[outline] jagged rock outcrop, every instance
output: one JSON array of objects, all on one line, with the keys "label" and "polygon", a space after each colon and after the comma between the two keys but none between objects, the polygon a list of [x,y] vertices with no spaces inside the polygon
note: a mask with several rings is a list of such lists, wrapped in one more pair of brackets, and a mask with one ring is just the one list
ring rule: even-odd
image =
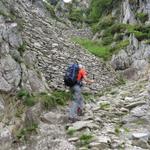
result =
[{"label": "jagged rock outcrop", "polygon": [[[135,74],[139,74],[148,67],[149,60],[150,58],[149,51],[150,47],[149,44],[144,41],[140,41],[135,37],[133,33],[128,37],[124,37],[125,39],[129,39],[130,43],[127,47],[123,49],[117,54],[112,57],[111,63],[115,70],[125,70],[121,72],[127,75],[127,79],[129,77],[126,72],[128,72],[129,68],[132,70],[134,70]],[[140,1],[142,0],[136,1],[131,1],[127,0],[123,2],[122,3],[122,11],[120,18],[121,18],[120,22],[123,23],[134,25],[138,24],[142,24],[141,23],[137,17],[136,15],[139,13],[148,15],[148,19],[144,24],[148,26],[150,25],[149,23],[150,21],[150,13],[149,9],[150,3],[149,1]]]},{"label": "jagged rock outcrop", "polygon": [[[30,57],[30,63],[28,59],[27,61],[27,55],[25,55],[25,60],[22,54],[25,49],[23,41],[21,32],[19,32],[19,23],[17,23],[12,19],[16,17],[14,15],[10,13],[10,9],[6,7],[7,5],[3,2],[5,1],[1,1],[2,4],[0,8],[2,8],[1,10],[0,23],[0,56],[0,90],[1,92],[5,92],[7,93],[11,91],[15,91],[19,88],[26,88],[32,91],[46,91],[45,83],[40,78],[40,76],[34,68],[35,64],[31,64],[31,54],[28,58]],[[31,66],[30,67],[28,64],[24,64],[28,61],[29,62]],[[34,55],[31,52],[32,56]]]}]

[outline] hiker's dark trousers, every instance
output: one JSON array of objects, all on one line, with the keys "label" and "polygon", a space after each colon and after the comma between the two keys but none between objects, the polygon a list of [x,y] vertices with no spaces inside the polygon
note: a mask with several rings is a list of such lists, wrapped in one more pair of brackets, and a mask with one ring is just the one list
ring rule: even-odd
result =
[{"label": "hiker's dark trousers", "polygon": [[76,85],[73,86],[70,90],[71,90],[72,96],[73,98],[72,103],[69,110],[69,117],[72,118],[76,118],[77,116],[77,110],[79,107],[82,111],[83,107],[83,103],[84,103],[83,97],[81,93],[82,89],[81,86],[76,84]]}]

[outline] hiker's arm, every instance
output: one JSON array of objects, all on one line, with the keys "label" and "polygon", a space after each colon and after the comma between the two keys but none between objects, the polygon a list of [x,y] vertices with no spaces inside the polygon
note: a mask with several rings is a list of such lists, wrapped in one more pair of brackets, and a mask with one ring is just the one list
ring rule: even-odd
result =
[{"label": "hiker's arm", "polygon": [[83,78],[83,79],[85,82],[90,84],[94,82],[94,80],[89,79],[86,77]]}]

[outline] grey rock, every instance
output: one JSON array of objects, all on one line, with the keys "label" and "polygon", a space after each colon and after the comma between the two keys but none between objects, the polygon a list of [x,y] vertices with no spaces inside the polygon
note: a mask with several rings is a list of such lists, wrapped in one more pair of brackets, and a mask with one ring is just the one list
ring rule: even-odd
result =
[{"label": "grey rock", "polygon": [[76,130],[81,130],[85,128],[87,128],[94,129],[94,128],[98,129],[100,127],[92,122],[94,121],[79,121],[75,123],[73,123],[72,127]]},{"label": "grey rock", "polygon": [[1,82],[0,86],[0,90],[3,91],[7,92],[13,89],[17,88],[18,84],[20,83],[21,75],[21,69],[19,65],[20,64],[18,64],[14,61],[10,55],[8,55],[8,56],[0,60],[1,65],[0,68],[1,68],[0,71],[0,77],[1,75],[0,84]]},{"label": "grey rock", "polygon": [[1,96],[0,94],[0,117],[4,115],[5,109],[5,103],[2,97]]},{"label": "grey rock", "polygon": [[123,70],[129,68],[129,67],[131,64],[131,59],[129,58],[127,53],[123,50],[121,50],[117,56],[113,56],[111,62],[111,64],[115,70]]},{"label": "grey rock", "polygon": [[134,140],[132,141],[132,145],[140,147],[144,149],[150,149],[150,147],[146,140],[141,139],[139,140]]},{"label": "grey rock", "polygon": [[[14,29],[12,28],[10,31],[8,31],[9,32],[8,35],[9,37],[8,38],[9,38],[9,42],[11,46],[15,48],[19,48],[19,46],[23,44],[22,39],[20,33],[17,32],[17,30],[15,28]],[[13,26],[13,25],[12,25]],[[14,30],[14,31],[13,31]]]},{"label": "grey rock", "polygon": [[31,51],[25,51],[24,56],[24,63],[29,67],[34,67],[37,62],[36,55],[36,53]]},{"label": "grey rock", "polygon": [[35,92],[45,92],[46,90],[46,88],[39,76],[41,75],[38,75],[35,71],[31,70],[28,70],[28,74],[30,86],[32,91]]},{"label": "grey rock", "polygon": [[34,124],[38,124],[40,121],[40,116],[42,112],[43,108],[42,110],[42,104],[41,103],[37,103],[37,104],[28,109],[25,114],[25,124],[28,128],[28,126],[32,126]]},{"label": "grey rock", "polygon": [[44,114],[40,117],[41,121],[45,122],[46,123],[52,124],[59,123],[63,123],[66,119],[64,115],[63,114],[59,114],[54,112],[51,112]]},{"label": "grey rock", "polygon": [[4,149],[10,149],[11,147],[12,138],[11,131],[6,127],[4,127],[3,129],[2,124],[0,124],[1,128],[0,133],[0,140],[1,148]]},{"label": "grey rock", "polygon": [[104,136],[101,136],[97,137],[97,138],[96,142],[90,143],[90,146],[95,147],[97,147],[101,149],[108,149],[110,147],[109,144],[111,141],[112,140],[108,137]]},{"label": "grey rock", "polygon": [[137,106],[146,104],[146,102],[144,101],[136,101],[138,102],[134,102],[130,104],[125,106],[126,108],[131,109]]},{"label": "grey rock", "polygon": [[132,133],[133,140],[134,139],[147,139],[147,141],[150,136],[150,134],[147,132],[140,133],[136,132],[137,133]]}]

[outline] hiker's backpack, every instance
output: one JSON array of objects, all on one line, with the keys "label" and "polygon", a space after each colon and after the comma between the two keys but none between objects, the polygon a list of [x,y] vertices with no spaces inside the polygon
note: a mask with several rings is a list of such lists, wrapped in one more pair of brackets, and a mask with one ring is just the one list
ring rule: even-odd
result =
[{"label": "hiker's backpack", "polygon": [[65,85],[70,87],[74,86],[77,82],[77,78],[79,70],[79,68],[78,64],[71,64],[73,65],[69,65],[69,67],[67,69],[65,73],[64,80]]}]

